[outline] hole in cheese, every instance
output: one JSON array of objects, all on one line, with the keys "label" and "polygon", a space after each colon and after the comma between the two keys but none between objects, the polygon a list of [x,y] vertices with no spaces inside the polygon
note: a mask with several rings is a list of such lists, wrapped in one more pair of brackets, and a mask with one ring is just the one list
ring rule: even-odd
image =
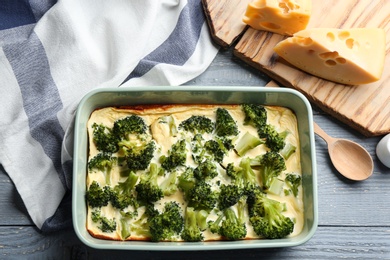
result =
[{"label": "hole in cheese", "polygon": [[282,13],[288,13],[293,10],[298,9],[301,7],[290,1],[284,1],[286,2],[281,2],[279,3],[279,7],[282,11]]},{"label": "hole in cheese", "polygon": [[309,55],[311,55],[315,53],[315,51],[311,49],[310,49],[307,51]]},{"label": "hole in cheese", "polygon": [[351,38],[350,38],[346,40],[345,43],[347,47],[347,48],[352,49],[354,49],[355,47],[355,49],[359,47],[359,43],[353,39]]},{"label": "hole in cheese", "polygon": [[337,63],[333,60],[327,60],[325,63],[326,65],[331,66],[335,66]]},{"label": "hole in cheese", "polygon": [[274,23],[268,22],[262,22],[264,23],[260,23],[260,25],[266,28],[276,30],[274,29],[279,29],[282,27],[279,25]]},{"label": "hole in cheese", "polygon": [[337,63],[341,64],[345,64],[347,62],[345,58],[339,57],[335,59]]},{"label": "hole in cheese", "polygon": [[349,37],[350,37],[350,33],[347,31],[342,31],[338,34],[338,38],[341,40],[343,40]]},{"label": "hole in cheese", "polygon": [[304,46],[308,46],[313,44],[313,40],[311,38],[307,37],[294,37],[292,38],[294,42],[294,43]]},{"label": "hole in cheese", "polygon": [[333,42],[335,40],[335,36],[332,32],[328,32],[326,36],[327,40],[331,42]]},{"label": "hole in cheese", "polygon": [[333,51],[335,52],[328,52],[320,53],[319,56],[320,58],[325,59],[335,59],[339,57],[339,55],[337,51]]},{"label": "hole in cheese", "polygon": [[289,11],[289,9],[285,3],[279,3],[279,7],[282,11],[282,13],[288,13]]}]

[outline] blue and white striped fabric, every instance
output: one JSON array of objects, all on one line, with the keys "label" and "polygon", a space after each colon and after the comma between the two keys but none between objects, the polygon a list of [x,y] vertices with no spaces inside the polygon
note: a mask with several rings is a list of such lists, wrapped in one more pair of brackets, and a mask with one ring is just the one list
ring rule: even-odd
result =
[{"label": "blue and white striped fabric", "polygon": [[157,85],[180,85],[201,74],[213,60],[218,50],[212,43],[205,20],[200,0],[68,0],[64,1],[42,0],[0,0],[0,157],[1,170],[5,170],[16,186],[33,221],[40,230],[47,231],[59,230],[71,224],[70,200],[72,157],[72,122],[78,102],[90,90],[103,87],[123,87]]}]

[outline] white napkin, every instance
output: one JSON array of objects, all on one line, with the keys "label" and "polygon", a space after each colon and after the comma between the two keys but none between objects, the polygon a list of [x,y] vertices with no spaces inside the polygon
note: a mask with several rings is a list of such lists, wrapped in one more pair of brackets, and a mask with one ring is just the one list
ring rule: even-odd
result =
[{"label": "white napkin", "polygon": [[70,193],[72,172],[72,122],[78,102],[90,90],[103,87],[123,87],[157,85],[180,85],[201,74],[213,60],[218,51],[211,41],[200,0],[181,1],[177,0],[60,0],[45,12],[49,3],[36,1],[29,1],[37,22],[0,31],[0,162],[16,186],[33,221],[40,230],[49,231],[60,229],[66,223],[70,224],[69,196],[64,204],[69,206],[62,209],[59,206],[65,195]]}]

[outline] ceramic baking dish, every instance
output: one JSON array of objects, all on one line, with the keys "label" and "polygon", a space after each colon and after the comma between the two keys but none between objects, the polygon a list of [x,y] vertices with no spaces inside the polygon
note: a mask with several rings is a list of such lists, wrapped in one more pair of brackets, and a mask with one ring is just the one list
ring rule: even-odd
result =
[{"label": "ceramic baking dish", "polygon": [[[87,94],[81,101],[77,109],[74,132],[73,182],[72,199],[73,223],[76,234],[82,242],[91,247],[101,249],[138,250],[159,250],[163,251],[170,250],[222,250],[260,248],[287,247],[295,246],[305,243],[313,236],[317,227],[318,218],[317,179],[312,109],[309,102],[302,94],[294,90],[285,88],[253,87],[230,87],[217,86],[209,87],[205,86],[177,87],[157,86],[153,87],[113,88],[97,89]],[[289,107],[296,114],[301,148],[302,180],[305,224],[302,232],[295,237],[273,240],[269,239],[234,241],[197,242],[164,242],[128,241],[112,241],[93,238],[86,230],[86,217],[87,211],[85,199],[86,183],[86,174],[88,155],[88,149],[87,122],[91,114],[95,109],[110,106],[136,105],[143,104],[230,104],[251,103]]]}]

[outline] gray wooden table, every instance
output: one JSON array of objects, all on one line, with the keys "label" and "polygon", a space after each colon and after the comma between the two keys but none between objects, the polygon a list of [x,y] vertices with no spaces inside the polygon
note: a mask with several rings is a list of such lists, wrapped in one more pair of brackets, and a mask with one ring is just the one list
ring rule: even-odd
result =
[{"label": "gray wooden table", "polygon": [[[82,244],[78,239],[72,228],[57,233],[43,234],[37,230],[30,219],[14,185],[4,170],[0,166],[0,259],[18,258],[49,259],[93,259],[98,258],[123,259],[184,259],[233,259],[237,258],[246,259],[362,259],[390,259],[390,170],[380,163],[375,153],[375,149],[380,137],[367,138],[347,126],[342,124],[313,106],[315,120],[328,134],[357,141],[369,151],[373,158],[375,167],[373,177],[363,182],[351,182],[340,176],[332,165],[328,156],[326,143],[320,138],[316,137],[316,150],[318,169],[319,225],[314,237],[303,245],[291,248],[283,248],[260,250],[246,250],[179,252],[131,251],[109,251],[92,249]],[[233,57],[230,51],[220,52],[207,71],[197,78],[186,84],[191,85],[238,86],[263,86],[268,82],[269,78]]]}]

